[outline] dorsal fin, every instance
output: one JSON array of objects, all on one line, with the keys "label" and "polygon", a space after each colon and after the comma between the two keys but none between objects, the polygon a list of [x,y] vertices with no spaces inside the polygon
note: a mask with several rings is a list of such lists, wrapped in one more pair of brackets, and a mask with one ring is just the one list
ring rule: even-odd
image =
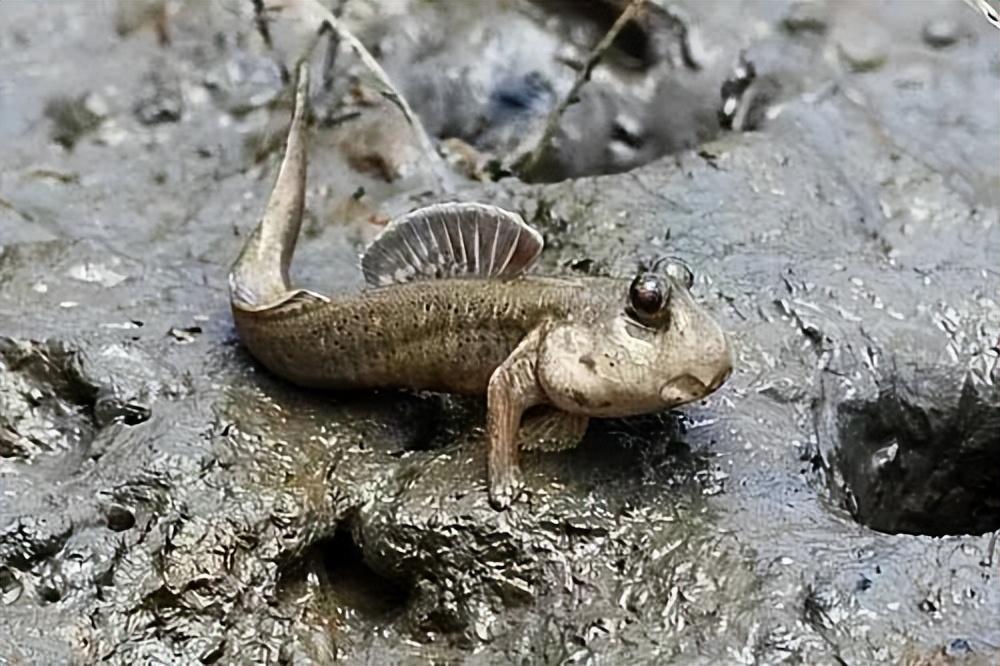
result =
[{"label": "dorsal fin", "polygon": [[493,206],[476,203],[444,203],[421,208],[391,222],[374,241],[362,257],[362,268],[366,282],[373,287],[412,281],[452,277],[511,278],[523,273],[535,262],[543,247],[542,236],[518,215]]}]

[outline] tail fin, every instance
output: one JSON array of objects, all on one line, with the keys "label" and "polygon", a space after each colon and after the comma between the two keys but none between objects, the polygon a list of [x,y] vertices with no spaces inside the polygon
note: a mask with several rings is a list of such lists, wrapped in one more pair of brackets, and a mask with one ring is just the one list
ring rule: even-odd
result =
[{"label": "tail fin", "polygon": [[304,60],[297,65],[293,112],[284,155],[277,178],[262,218],[249,238],[229,274],[230,296],[233,304],[248,309],[257,309],[282,300],[292,292],[288,272],[302,221],[307,167],[306,120],[308,111],[309,73],[308,61]]}]

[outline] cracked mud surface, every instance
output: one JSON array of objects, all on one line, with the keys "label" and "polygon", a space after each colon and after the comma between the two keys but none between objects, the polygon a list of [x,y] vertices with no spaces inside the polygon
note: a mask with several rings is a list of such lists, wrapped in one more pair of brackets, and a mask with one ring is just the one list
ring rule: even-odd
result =
[{"label": "cracked mud surface", "polygon": [[[738,359],[733,379],[709,400],[676,413],[595,424],[578,450],[523,456],[530,498],[513,512],[496,513],[486,504],[481,402],[444,396],[395,393],[336,395],[298,390],[261,371],[238,345],[228,310],[224,276],[267,197],[288,112],[280,68],[288,42],[268,53],[242,4],[168,3],[167,42],[150,3],[0,3],[0,196],[0,662],[115,663],[351,662],[708,663],[994,663],[1000,656],[1000,553],[992,552],[1000,507],[1000,397],[995,378],[1000,317],[1000,115],[1000,42],[995,31],[960,2],[866,4],[743,2],[739,11],[684,5],[700,36],[705,67],[661,84],[691,91],[678,103],[715,118],[741,48],[756,72],[729,109],[751,132],[710,131],[693,147],[638,99],[617,110],[619,82],[598,76],[593,95],[614,110],[567,117],[568,127],[603,138],[564,148],[563,159],[588,173],[621,171],[664,151],[670,154],[628,172],[545,185],[466,183],[449,197],[484,200],[519,211],[546,235],[545,271],[632,274],[638,261],[664,251],[682,256],[697,269],[696,293],[732,333]],[[383,219],[436,196],[392,109],[355,100],[346,120],[331,91],[317,91],[306,231],[294,271],[305,284],[330,291],[358,286],[357,252]],[[406,6],[374,18],[367,2],[345,10],[425,117],[442,103],[459,120],[486,116],[485,131],[424,121],[437,134],[455,134],[484,152],[510,146],[549,98],[535,90],[564,90],[574,74],[544,59],[560,47],[555,36],[530,56],[541,63],[497,60],[504,48],[485,49],[470,74],[482,89],[461,99],[433,70],[470,56],[460,39],[421,51],[422,18],[401,32]],[[503,27],[539,26],[503,4],[487,41],[518,44]],[[498,100],[513,116],[483,112]]]}]

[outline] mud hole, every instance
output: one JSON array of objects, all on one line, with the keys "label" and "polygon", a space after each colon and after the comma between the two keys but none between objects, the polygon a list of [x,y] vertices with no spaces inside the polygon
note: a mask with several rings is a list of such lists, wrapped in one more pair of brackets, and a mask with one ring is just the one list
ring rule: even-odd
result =
[{"label": "mud hole", "polygon": [[0,394],[0,457],[29,461],[46,453],[84,453],[96,434],[95,411],[99,389],[83,376],[76,352],[57,342],[43,343],[19,341],[0,337],[0,380],[4,384]]},{"label": "mud hole", "polygon": [[308,546],[303,553],[284,566],[279,580],[277,598],[292,608],[304,606],[315,625],[325,628],[326,638],[335,654],[338,647],[357,639],[355,632],[390,626],[406,613],[412,597],[412,585],[377,573],[365,560],[364,551],[357,541],[357,533],[353,518],[346,517],[339,523],[332,536],[323,537]]},{"label": "mud hole", "polygon": [[332,607],[352,609],[370,620],[382,622],[390,621],[405,610],[410,594],[408,586],[378,574],[366,564],[362,548],[356,543],[351,526],[345,525],[339,528],[332,537],[320,541],[312,546],[306,556],[314,567],[319,566],[321,570],[321,585],[325,585],[331,597]]},{"label": "mud hole", "polygon": [[0,393],[0,456],[30,462],[49,454],[65,454],[64,464],[89,456],[100,456],[100,449],[92,450],[91,446],[102,429],[116,423],[133,426],[146,422],[151,416],[151,408],[140,400],[124,398],[119,389],[98,384],[85,375],[81,353],[58,341],[39,342],[0,338],[0,381],[5,387]]},{"label": "mud hole", "polygon": [[923,376],[906,383],[900,381],[882,390],[874,401],[847,400],[839,406],[841,429],[838,456],[853,513],[862,524],[884,532],[938,536],[967,534],[978,535],[1000,530],[1000,404],[995,387],[981,386],[967,378],[957,397],[941,377]]}]

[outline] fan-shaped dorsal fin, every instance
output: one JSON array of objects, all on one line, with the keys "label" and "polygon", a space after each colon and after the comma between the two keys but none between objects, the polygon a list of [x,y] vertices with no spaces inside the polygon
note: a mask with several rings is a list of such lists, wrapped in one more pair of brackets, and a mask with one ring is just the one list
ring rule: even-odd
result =
[{"label": "fan-shaped dorsal fin", "polygon": [[412,281],[456,277],[492,279],[508,279],[522,274],[535,262],[543,247],[542,236],[518,215],[493,206],[476,203],[448,203],[430,205],[393,220],[374,241],[362,257],[362,268],[366,282],[373,287]]}]

